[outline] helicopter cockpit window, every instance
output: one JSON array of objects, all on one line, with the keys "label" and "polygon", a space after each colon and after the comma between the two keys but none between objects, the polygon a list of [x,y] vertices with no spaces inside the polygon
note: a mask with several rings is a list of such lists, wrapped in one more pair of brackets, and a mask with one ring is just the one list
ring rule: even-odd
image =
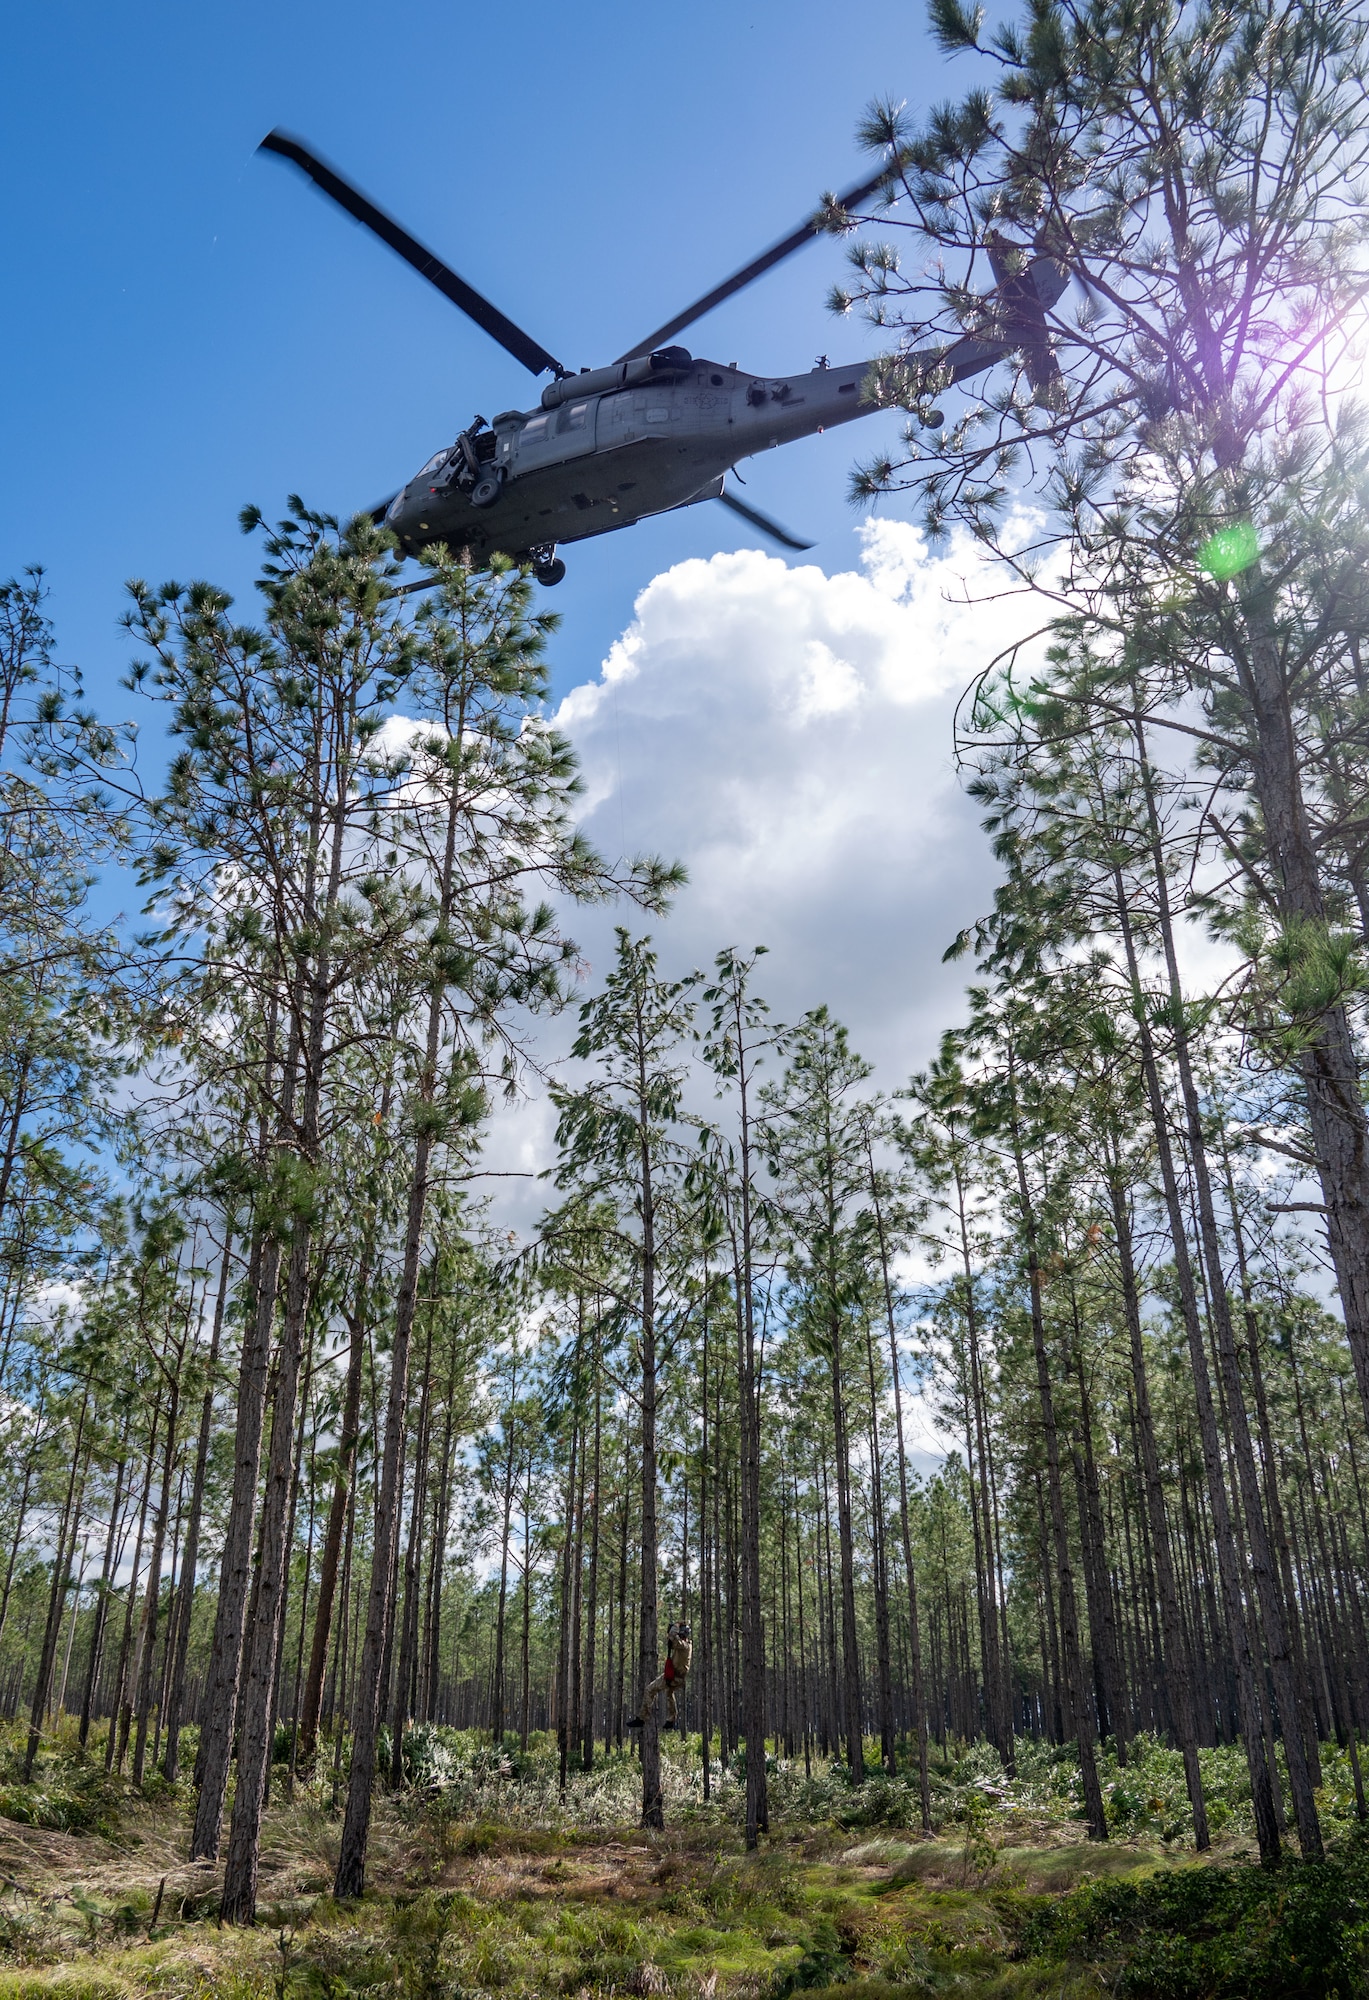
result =
[{"label": "helicopter cockpit window", "polygon": [[436,453],[421,470],[418,476],[420,478],[428,477],[436,472],[445,464],[451,453],[451,448],[444,448]]}]

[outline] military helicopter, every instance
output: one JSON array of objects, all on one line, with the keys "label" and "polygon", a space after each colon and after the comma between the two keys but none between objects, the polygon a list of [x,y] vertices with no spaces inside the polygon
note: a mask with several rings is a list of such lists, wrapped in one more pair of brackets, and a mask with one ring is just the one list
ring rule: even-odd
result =
[{"label": "military helicopter", "polygon": [[[861,395],[869,365],[829,366],[825,359],[804,375],[759,376],[693,355],[673,337],[814,238],[820,218],[813,216],[604,367],[571,371],[350,183],[289,134],[273,129],[258,148],[290,161],[349,215],[372,231],[533,374],[551,374],[537,408],[476,417],[452,444],[438,451],[401,490],[371,510],[412,558],[435,542],[463,552],[477,566],[496,549],[529,566],[542,585],[558,584],[567,572],[556,548],[634,524],[644,518],[714,498],[786,548],[812,547],[736,495],[725,482],[739,460],[871,413],[876,406]],[[1041,390],[1056,369],[1044,317],[1064,290],[1065,275],[1049,257],[1037,256],[1015,271],[1006,245],[989,246],[1004,338],[970,337],[910,356],[943,385],[983,372],[1012,351],[1021,352],[1034,385]],[[888,183],[889,167],[838,198],[848,212]],[[938,427],[941,413],[923,409],[922,422]]]}]

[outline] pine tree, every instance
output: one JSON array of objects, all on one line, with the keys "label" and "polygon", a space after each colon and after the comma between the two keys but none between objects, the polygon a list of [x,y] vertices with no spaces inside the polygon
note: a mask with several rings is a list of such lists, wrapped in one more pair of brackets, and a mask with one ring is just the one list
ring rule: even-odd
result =
[{"label": "pine tree", "polygon": [[[1087,698],[1098,715],[1146,716],[1205,748],[1237,801],[1238,826],[1215,831],[1257,878],[1271,957],[1286,970],[1288,1020],[1357,1379],[1369,1415],[1369,1122],[1360,1093],[1340,919],[1343,843],[1333,835],[1323,860],[1319,821],[1339,818],[1338,783],[1322,754],[1325,695],[1355,685],[1369,601],[1363,585],[1365,439],[1359,418],[1334,395],[1363,281],[1367,223],[1359,186],[1369,161],[1365,21],[1345,0],[1243,0],[1219,14],[1188,0],[1086,6],[1051,0],[992,33],[956,0],[933,0],[932,31],[944,52],[981,58],[991,80],[917,129],[900,110],[876,106],[863,135],[898,171],[891,225],[912,231],[923,276],[902,275],[896,257],[861,242],[841,308],[861,300],[904,349],[876,371],[885,400],[921,410],[946,371],[904,357],[930,340],[1005,339],[1017,357],[1000,381],[927,451],[910,423],[902,459],[886,456],[856,476],[861,493],[916,487],[934,530],[962,520],[1031,588],[1051,546],[1067,554],[1064,584],[1051,577],[1050,597],[1098,647]],[[1044,506],[1044,528],[1027,549],[1005,510],[1012,497]],[[1078,283],[1046,310],[1030,273],[1035,268]]]},{"label": "pine tree", "polygon": [[[596,1069],[579,1090],[557,1087],[559,1182],[576,1190],[578,1214],[605,1205],[608,1260],[619,1271],[616,1304],[628,1322],[637,1354],[640,1469],[640,1569],[638,1671],[641,1688],[656,1678],[659,1661],[659,1538],[658,1419],[662,1363],[673,1339],[665,1279],[685,1228],[684,1141],[680,1133],[683,1046],[692,1029],[694,978],[662,981],[649,939],[636,940],[619,928],[615,964],[600,995],[584,1003],[572,1054]],[[648,1828],[664,1825],[658,1721],[654,1708],[642,1731],[642,1821]]]}]

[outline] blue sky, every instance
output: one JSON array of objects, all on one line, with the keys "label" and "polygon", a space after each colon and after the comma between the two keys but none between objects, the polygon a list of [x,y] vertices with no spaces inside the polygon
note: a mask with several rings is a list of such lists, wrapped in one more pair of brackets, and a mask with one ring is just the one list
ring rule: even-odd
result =
[{"label": "blue sky", "polygon": [[[340,513],[393,489],[473,414],[534,401],[533,379],[393,257],[254,144],[275,123],[304,136],[572,366],[600,363],[798,220],[822,190],[859,177],[855,121],[877,91],[922,103],[950,87],[916,9],[870,0],[857,12],[805,0],[696,0],[687,8],[620,4],[364,8],[356,4],[99,5],[48,0],[7,17],[3,248],[11,304],[1,319],[0,575],[35,560],[48,566],[63,658],[80,660],[102,704],[127,706],[113,686],[128,657],[116,624],[124,579],[207,576],[245,593],[253,554],[236,529],[237,508],[252,499],[273,513],[289,490]],[[629,618],[634,595],[674,559],[753,544],[754,534],[713,505],[572,550],[555,665],[562,688],[589,677]],[[822,302],[842,252],[821,242],[689,332],[695,351],[775,372],[873,351],[869,329],[832,321]],[[754,462],[750,496],[819,542],[812,558],[829,571],[850,567],[856,553],[844,483],[853,452],[891,419],[880,417]]]},{"label": "blue sky", "polygon": [[[6,18],[7,114],[0,131],[8,311],[0,316],[0,577],[33,560],[47,565],[62,659],[77,662],[107,716],[137,711],[118,683],[130,653],[118,626],[125,578],[214,578],[253,615],[254,548],[235,525],[244,501],[274,513],[290,490],[343,515],[391,491],[472,416],[535,401],[534,379],[283,163],[254,153],[273,124],[301,135],[572,367],[603,363],[800,220],[825,188],[850,186],[867,166],[853,135],[864,106],[881,91],[921,107],[964,86],[931,50],[918,8],[871,0],[857,13],[808,0],[704,0],[673,8],[604,0],[576,9],[285,4],[96,6],[43,0]],[[707,505],[570,549],[568,578],[549,598],[565,620],[551,651],[558,693],[586,770],[586,832],[607,852],[664,852],[692,874],[660,941],[670,970],[709,964],[721,945],[767,943],[765,989],[780,1020],[829,1001],[893,1089],[959,1013],[962,971],[941,965],[943,946],[991,899],[994,868],[953,770],[951,713],[956,693],[1004,639],[1002,606],[952,608],[983,564],[963,548],[931,562],[900,505],[873,538],[845,499],[850,462],[896,421],[885,414],[750,461],[748,495],[818,544],[810,556],[746,555],[758,538],[719,506]],[[831,319],[823,299],[843,267],[841,246],[822,240],[688,332],[693,351],[769,373],[873,353],[871,329]],[[490,1140],[494,1164],[535,1173],[549,1158],[548,1103],[535,1092]],[[576,923],[590,979],[607,964],[618,909]],[[161,716],[144,704],[145,769],[159,763]],[[115,875],[98,894],[134,910],[139,894]],[[570,1029],[562,1019],[541,1053],[553,1058]]]},{"label": "blue sky", "polygon": [[[869,0],[858,10],[807,0],[699,0],[678,4],[360,7],[355,0],[165,4],[40,0],[6,16],[6,112],[0,131],[7,311],[0,315],[0,577],[33,560],[47,565],[62,659],[78,661],[106,715],[131,710],[117,683],[130,655],[117,623],[125,578],[211,578],[233,589],[251,617],[254,550],[235,526],[244,501],[275,511],[290,490],[341,514],[391,491],[472,416],[534,401],[534,380],[396,259],[255,144],[275,124],[302,136],[572,367],[602,363],[799,221],[823,191],[861,177],[855,124],[876,93],[926,105],[965,86],[930,48],[920,6]],[[808,557],[746,556],[757,537],[713,504],[570,549],[552,664],[586,774],[586,830],[603,849],[678,856],[692,874],[660,941],[670,970],[708,964],[722,944],[770,946],[763,987],[781,1021],[828,1000],[892,1090],[959,1014],[962,973],[939,962],[959,924],[989,903],[995,870],[953,772],[951,712],[957,690],[1003,640],[1003,607],[955,608],[981,558],[956,547],[933,563],[915,533],[893,524],[864,539],[844,493],[851,461],[895,421],[882,415],[750,462],[748,495],[818,544]],[[822,240],[684,335],[695,351],[765,373],[862,358],[877,345],[870,329],[828,316],[823,298],[844,265],[840,246]],[[550,1159],[551,1107],[538,1091],[498,1119],[487,1156],[501,1171],[533,1175]],[[586,913],[578,934],[591,979],[607,964],[619,910]],[[494,1182],[516,1222],[536,1214],[540,1182]],[[548,1026],[547,1058],[570,1032],[568,1018]]]}]

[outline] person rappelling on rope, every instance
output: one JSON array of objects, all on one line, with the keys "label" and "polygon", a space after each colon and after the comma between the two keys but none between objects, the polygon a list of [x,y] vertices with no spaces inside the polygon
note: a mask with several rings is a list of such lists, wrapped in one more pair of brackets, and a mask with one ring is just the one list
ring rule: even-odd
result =
[{"label": "person rappelling on rope", "polygon": [[667,1630],[667,1656],[662,1673],[647,1685],[639,1714],[629,1721],[629,1729],[640,1729],[652,1718],[657,1697],[663,1692],[668,1699],[667,1727],[677,1723],[676,1690],[685,1682],[692,1657],[692,1645],[688,1623],[672,1621]]}]

